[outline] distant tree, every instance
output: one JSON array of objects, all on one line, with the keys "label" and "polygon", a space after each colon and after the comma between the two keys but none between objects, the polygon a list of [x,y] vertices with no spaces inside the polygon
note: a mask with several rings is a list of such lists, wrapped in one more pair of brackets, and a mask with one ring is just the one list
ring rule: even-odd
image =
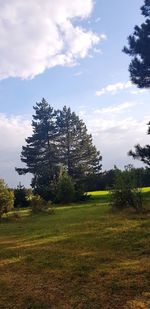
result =
[{"label": "distant tree", "polygon": [[33,119],[32,124],[33,132],[32,136],[27,138],[26,141],[27,145],[22,147],[21,160],[28,167],[22,168],[16,168],[16,171],[21,175],[28,173],[34,174],[33,175],[32,181],[31,185],[34,190],[34,193],[41,195],[44,199],[50,199],[52,192],[50,188],[56,177],[57,172],[58,168],[58,152],[56,140],[57,133],[56,122],[56,111],[48,104],[44,98],[43,98],[41,102],[37,103],[35,107],[33,107],[35,111],[35,115],[33,115]]},{"label": "distant tree", "polygon": [[144,23],[141,24],[141,26],[137,26],[137,24],[134,28],[134,33],[128,37],[128,43],[129,47],[124,47],[123,51],[127,54],[129,54],[132,58],[131,62],[129,66],[130,77],[132,82],[141,88],[150,88],[150,0],[145,0],[143,6],[141,7],[142,15],[144,15],[146,19]]},{"label": "distant tree", "polygon": [[8,188],[4,181],[5,180],[0,179],[0,219],[4,213],[5,214],[10,211],[13,207],[14,201],[14,196],[13,191]]}]

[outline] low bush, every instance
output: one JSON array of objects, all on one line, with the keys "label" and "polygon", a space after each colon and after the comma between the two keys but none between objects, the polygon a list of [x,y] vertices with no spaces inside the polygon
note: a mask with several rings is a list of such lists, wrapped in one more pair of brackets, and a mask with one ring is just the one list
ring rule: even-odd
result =
[{"label": "low bush", "polygon": [[66,203],[66,204],[74,201],[75,199],[75,190],[74,183],[73,183],[71,178],[68,174],[63,168],[60,172],[60,174],[56,190],[56,202],[58,203],[62,203],[62,204]]},{"label": "low bush", "polygon": [[116,169],[114,185],[110,195],[110,203],[112,207],[113,208],[121,210],[124,209],[129,208],[133,208],[137,211],[141,211],[143,207],[142,206],[142,195],[140,190],[137,186],[136,183],[137,179],[135,177],[134,170],[131,166],[127,166],[124,171],[119,171],[121,170]]},{"label": "low bush", "polygon": [[30,202],[30,203],[32,214],[35,214],[44,213],[44,212],[48,214],[54,214],[54,209],[53,209],[51,201],[46,202],[45,200],[38,195],[34,195],[36,196],[33,196],[31,201]]},{"label": "low bush", "polygon": [[44,202],[44,198],[43,200],[39,195],[34,195],[36,196],[33,196],[30,202],[30,204],[31,210],[33,214],[37,214],[43,212],[47,209],[47,204],[45,200]]},{"label": "low bush", "polygon": [[3,214],[7,214],[13,207],[14,203],[14,196],[13,191],[8,188],[4,181],[5,180],[0,179],[0,218],[1,218]]}]

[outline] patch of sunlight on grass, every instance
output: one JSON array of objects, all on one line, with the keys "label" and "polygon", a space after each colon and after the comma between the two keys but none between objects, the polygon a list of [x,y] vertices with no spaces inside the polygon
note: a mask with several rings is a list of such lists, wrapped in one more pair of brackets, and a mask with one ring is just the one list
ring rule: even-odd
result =
[{"label": "patch of sunlight on grass", "polygon": [[78,253],[78,256],[88,256],[86,257],[96,255],[96,251],[95,254],[93,251],[89,252],[91,251],[87,252],[82,252]]},{"label": "patch of sunlight on grass", "polygon": [[110,192],[106,190],[104,191],[95,191],[87,192],[87,194],[93,196],[97,196],[108,195],[109,193]]},{"label": "patch of sunlight on grass", "polygon": [[8,218],[12,216],[13,214],[17,214],[21,217],[26,217],[30,215],[31,211],[31,209],[30,208],[26,209],[18,209],[20,210],[14,209],[8,213],[3,215],[3,218]]},{"label": "patch of sunlight on grass", "polygon": [[21,256],[17,256],[19,257],[14,257],[6,259],[1,260],[0,263],[0,267],[3,266],[16,263],[22,261],[24,258]]},{"label": "patch of sunlight on grass", "polygon": [[45,238],[34,240],[26,241],[26,239],[23,243],[23,239],[21,242],[22,243],[18,242],[15,244],[17,245],[9,246],[9,249],[14,249],[25,248],[37,246],[42,245],[49,243],[53,243],[68,239],[69,237],[68,235],[64,234],[65,235],[51,236],[47,237],[49,238]]},{"label": "patch of sunlight on grass", "polygon": [[[58,206],[57,205],[56,210],[65,210],[63,209],[71,210],[69,209],[73,210],[71,209],[78,210],[80,208],[85,208],[85,205],[87,207],[91,207],[91,204],[87,204],[83,203],[85,204],[81,204],[77,205],[79,204],[73,204],[69,205],[65,206],[67,205]],[[95,204],[94,206],[96,206]]]},{"label": "patch of sunlight on grass", "polygon": [[140,264],[139,260],[125,260],[120,262],[119,261],[118,266],[120,266],[122,268],[123,267],[124,268],[128,268],[137,269],[138,266],[139,268]]},{"label": "patch of sunlight on grass", "polygon": [[109,227],[104,230],[107,231],[115,233],[120,233],[128,231],[132,229],[134,229],[140,227],[141,223],[137,221],[133,222],[135,221],[129,222],[131,221],[123,221],[125,222],[121,224],[123,225],[118,226],[118,225],[115,227]]},{"label": "patch of sunlight on grass", "polygon": [[132,300],[128,302],[127,303],[125,307],[123,308],[126,309],[149,309],[150,307],[150,297],[148,298],[147,296],[143,295],[137,299]]},{"label": "patch of sunlight on grass", "polygon": [[150,192],[150,187],[145,187],[140,190],[144,193],[149,192]]}]

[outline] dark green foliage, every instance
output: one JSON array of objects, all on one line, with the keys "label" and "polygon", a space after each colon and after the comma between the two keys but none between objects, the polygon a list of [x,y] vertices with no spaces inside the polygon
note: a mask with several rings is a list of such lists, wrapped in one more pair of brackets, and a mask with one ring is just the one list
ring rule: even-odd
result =
[{"label": "dark green foliage", "polygon": [[69,176],[73,179],[75,186],[76,195],[76,200],[81,200],[84,198],[85,186],[85,178],[89,175],[93,174],[95,175],[99,174],[100,170],[101,170],[101,166],[100,162],[102,158],[101,157],[100,152],[97,151],[95,146],[93,146],[92,141],[92,136],[87,133],[87,129],[85,125],[82,120],[80,120],[78,116],[68,108],[65,106],[62,111],[59,112],[57,119],[57,123],[59,130],[58,142],[59,152],[60,158],[59,156],[60,163],[64,166],[67,171]]},{"label": "dark green foliage", "polygon": [[[135,151],[130,150],[128,154],[128,155],[133,157],[134,159],[138,159],[142,161],[144,163],[150,167],[150,145],[146,145],[143,147],[142,148],[139,144],[135,146]],[[150,128],[149,126],[148,130],[148,134],[150,134]],[[148,125],[150,126],[150,123]]]},{"label": "dark green foliage", "polygon": [[0,179],[0,219],[4,213],[5,214],[13,208],[14,200],[14,195],[12,191],[13,190],[10,190],[2,179]]},{"label": "dark green foliage", "polygon": [[[113,188],[113,187],[116,171],[115,167],[114,169],[109,170],[102,172],[98,174],[93,174],[86,177],[84,181],[84,187],[86,192],[93,191],[105,190],[109,190]],[[137,179],[137,183],[138,187],[149,187],[150,185],[150,168],[146,167],[147,168],[134,168],[135,178]]]},{"label": "dark green foliage", "polygon": [[34,190],[34,193],[39,194],[44,198],[48,200],[51,199],[51,192],[50,188],[56,177],[58,169],[58,155],[56,139],[57,134],[56,121],[56,113],[43,98],[41,102],[36,104],[34,108],[35,112],[35,115],[33,115],[32,128],[33,126],[33,132],[32,136],[27,138],[26,141],[27,145],[22,147],[21,160],[28,166],[25,168],[16,168],[17,172],[21,175],[28,173],[33,174],[32,184],[31,184]]},{"label": "dark green foliage", "polygon": [[29,192],[31,195],[30,189],[27,189],[19,183],[19,184],[15,190],[14,188],[14,207],[17,208],[24,207],[28,207],[29,205]]},{"label": "dark green foliage", "polygon": [[90,191],[107,190],[111,189],[113,185],[114,181],[115,173],[115,169],[110,169],[112,170],[105,171],[101,173],[97,174],[92,174],[87,176],[84,181],[85,186],[85,190],[86,192]]},{"label": "dark green foliage", "polygon": [[75,188],[73,182],[71,178],[68,174],[64,169],[61,169],[59,178],[57,186],[56,195],[56,201],[60,203],[69,203],[74,201],[75,199]]},{"label": "dark green foliage", "polygon": [[35,108],[35,115],[33,115],[33,123],[32,121],[33,132],[32,136],[27,138],[26,141],[27,145],[22,147],[21,160],[28,167],[22,168],[16,168],[16,171],[21,175],[28,173],[33,174],[32,187],[34,190],[34,194],[38,194],[46,200],[54,200],[55,198],[56,187],[61,166],[63,166],[69,175],[74,181],[77,192],[82,187],[86,176],[92,173],[99,173],[101,166],[100,162],[102,158],[96,148],[92,143],[92,136],[87,133],[87,129],[85,125],[74,112],[71,112],[70,108],[64,107],[62,111],[54,111],[43,98],[42,102],[36,104]]},{"label": "dark green foliage", "polygon": [[141,26],[135,26],[134,29],[134,33],[128,37],[128,43],[129,47],[124,47],[123,51],[131,56],[132,58],[129,68],[130,75],[131,81],[139,87],[142,88],[149,88],[150,86],[150,2],[149,0],[145,0],[143,5],[141,9],[142,10],[142,14],[146,17],[145,23],[142,23]]},{"label": "dark green foliage", "polygon": [[60,111],[57,117],[57,124],[59,129],[59,133],[58,140],[60,152],[59,151],[60,157],[60,163],[67,169],[68,173],[71,177],[77,181],[83,179],[87,175],[93,173],[97,174],[100,171],[101,167],[100,163],[101,159],[100,153],[96,149],[96,148],[92,143],[92,136],[87,133],[87,129],[85,125],[82,120],[80,120],[78,116],[68,108],[65,106],[62,111]]},{"label": "dark green foliage", "polygon": [[142,12],[142,16],[143,15],[146,17],[150,17],[150,0],[145,0],[144,4],[141,8]]},{"label": "dark green foliage", "polygon": [[110,195],[111,201],[111,207],[119,210],[130,208],[133,208],[139,211],[142,209],[142,196],[140,191],[137,187],[137,180],[135,176],[135,171],[133,167],[129,165],[130,166],[125,167],[125,170],[123,171],[116,169],[115,181],[114,184],[113,189],[111,192],[111,197]]}]

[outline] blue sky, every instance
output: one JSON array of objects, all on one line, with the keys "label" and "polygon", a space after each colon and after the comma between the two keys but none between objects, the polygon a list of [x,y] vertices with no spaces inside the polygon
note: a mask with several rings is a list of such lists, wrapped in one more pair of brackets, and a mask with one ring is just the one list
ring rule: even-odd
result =
[{"label": "blue sky", "polygon": [[54,2],[50,0],[31,0],[30,2],[5,0],[0,2],[0,21],[1,25],[0,60],[0,127],[1,131],[0,142],[1,155],[0,166],[0,178],[4,178],[10,186],[16,186],[20,180],[26,186],[29,182],[29,176],[19,177],[13,168],[20,165],[19,156],[26,137],[32,133],[30,125],[33,111],[33,105],[43,97],[55,108],[60,108],[66,105],[71,107],[85,122],[89,131],[93,136],[93,140],[103,157],[103,170],[111,168],[115,165],[122,168],[126,163],[133,163],[137,166],[141,166],[141,163],[134,161],[126,155],[128,151],[135,143],[145,144],[150,141],[146,134],[150,111],[149,102],[149,91],[140,91],[130,83],[128,69],[130,58],[122,52],[123,46],[127,44],[127,36],[133,32],[134,25],[144,21],[139,10],[144,1],[138,0],[127,1],[113,0],[106,1],[102,0],[77,0],[73,3],[69,0],[59,0]]}]

